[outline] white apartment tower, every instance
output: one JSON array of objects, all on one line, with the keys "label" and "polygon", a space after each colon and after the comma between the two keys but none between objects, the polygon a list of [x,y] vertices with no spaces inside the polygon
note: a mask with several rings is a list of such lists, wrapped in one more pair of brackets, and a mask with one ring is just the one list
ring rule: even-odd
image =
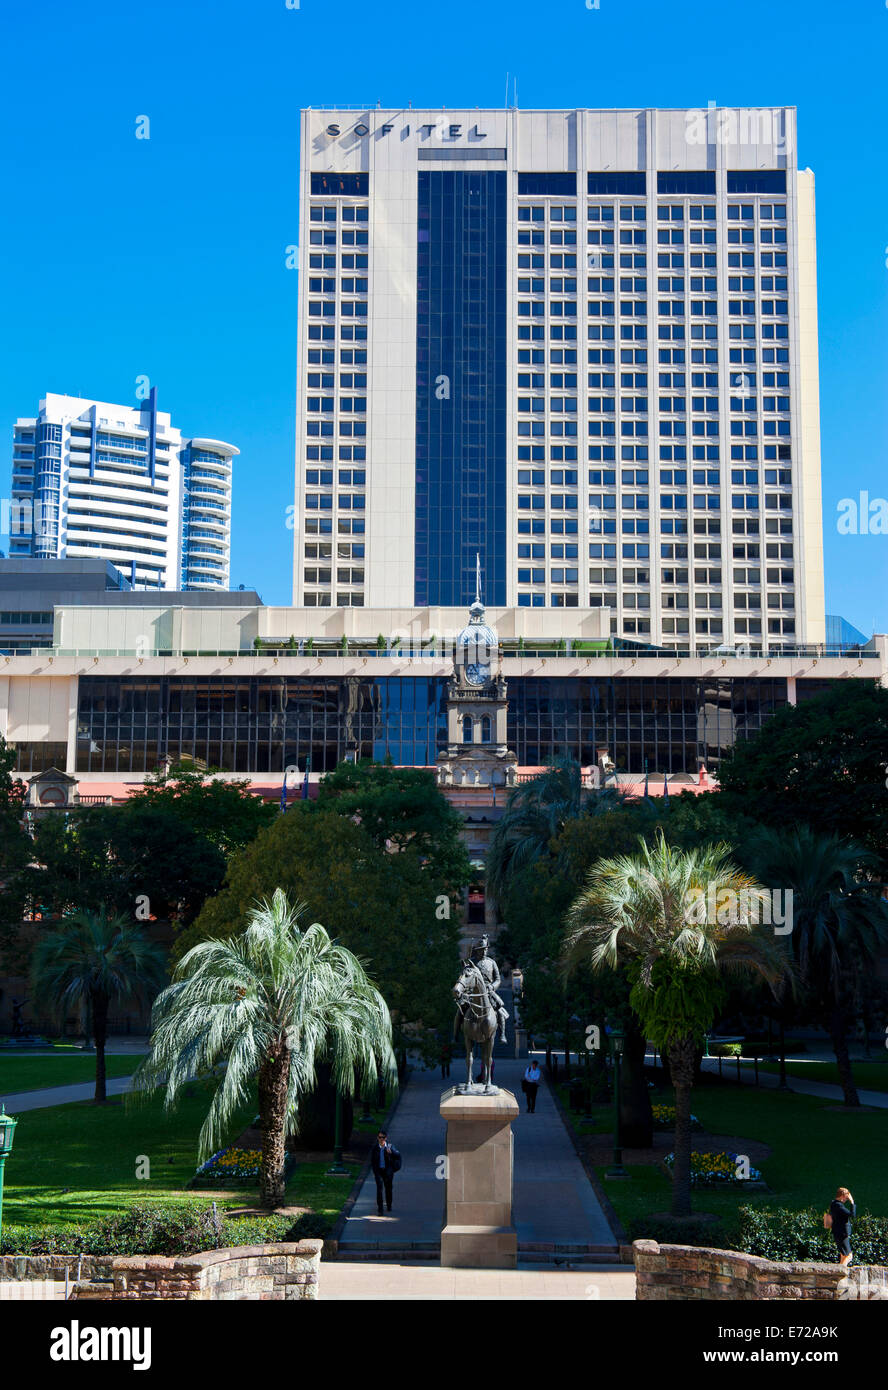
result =
[{"label": "white apartment tower", "polygon": [[10,555],[43,558],[94,558],[108,560],[125,573],[135,588],[174,590],[229,588],[232,458],[240,452],[233,445],[207,438],[185,439],[168,414],[157,410],[155,387],[140,408],[48,393],[34,418],[18,418],[14,428]]},{"label": "white apartment tower", "polygon": [[626,639],[674,648],[746,644],[779,648],[824,641],[813,173],[797,169],[795,109],[781,108],[674,110],[305,110],[302,115],[299,347],[293,604],[385,608],[465,605],[474,591],[475,555],[481,554],[485,601],[501,607],[608,608],[612,632]]}]

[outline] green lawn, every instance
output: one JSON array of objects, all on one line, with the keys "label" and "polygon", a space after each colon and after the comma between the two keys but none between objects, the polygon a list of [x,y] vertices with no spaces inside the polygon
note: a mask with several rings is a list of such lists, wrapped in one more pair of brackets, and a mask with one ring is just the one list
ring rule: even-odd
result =
[{"label": "green lawn", "polygon": [[[209,1093],[196,1085],[192,1097],[183,1097],[175,1113],[165,1114],[160,1097],[125,1105],[121,1099],[102,1107],[80,1103],[23,1113],[16,1131],[13,1152],[6,1165],[4,1220],[10,1223],[50,1222],[73,1227],[89,1219],[115,1213],[132,1201],[146,1200],[165,1202],[188,1200],[204,1207],[215,1199],[225,1208],[256,1205],[258,1190],[240,1189],[223,1193],[206,1189],[193,1193],[184,1190],[196,1167],[198,1135],[208,1108]],[[347,1197],[357,1170],[352,1166],[349,1177],[331,1178],[325,1175],[325,1162],[299,1164],[287,1187],[287,1204],[304,1206],[334,1217]],[[232,1125],[229,1142],[239,1135],[256,1113],[254,1102],[241,1111]],[[136,1165],[142,1155],[150,1160],[150,1178],[136,1178]]]},{"label": "green lawn", "polygon": [[[801,1209],[812,1205],[824,1210],[839,1184],[847,1185],[854,1194],[860,1212],[888,1215],[888,1166],[885,1162],[886,1116],[880,1113],[843,1113],[830,1110],[823,1099],[796,1094],[788,1095],[725,1084],[695,1086],[691,1106],[707,1132],[758,1140],[771,1146],[771,1156],[758,1165],[771,1191],[767,1193],[731,1189],[693,1188],[694,1209],[721,1215],[728,1228],[739,1204]],[[637,1165],[630,1167],[631,1181],[605,1183],[605,1191],[625,1226],[632,1218],[669,1210],[672,1182],[655,1166]],[[611,1129],[611,1107],[593,1107],[599,1132]],[[651,1095],[655,1101],[672,1104],[672,1093],[665,1090]],[[589,1132],[580,1124],[577,1133]]]},{"label": "green lawn", "polygon": [[[803,1079],[839,1085],[838,1069],[835,1062],[819,1061],[810,1061],[795,1059],[791,1062],[787,1061],[787,1073],[791,1080],[793,1076]],[[859,1089],[879,1091],[888,1091],[888,1052],[884,1062],[870,1061],[854,1062],[852,1066],[855,1083]],[[779,1063],[759,1062],[759,1071],[779,1075]],[[753,1066],[744,1062],[743,1066]]]},{"label": "green lawn", "polygon": [[[0,1056],[0,1098],[20,1092],[76,1083],[93,1082],[95,1075],[95,1054],[54,1056],[50,1054],[35,1056]],[[132,1075],[141,1059],[138,1055],[115,1055],[106,1057],[106,1074],[109,1079]]]}]

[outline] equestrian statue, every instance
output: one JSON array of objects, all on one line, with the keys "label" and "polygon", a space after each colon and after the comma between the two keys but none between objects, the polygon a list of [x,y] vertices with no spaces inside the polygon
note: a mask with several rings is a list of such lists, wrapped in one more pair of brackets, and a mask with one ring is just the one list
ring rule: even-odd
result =
[{"label": "equestrian statue", "polygon": [[475,1093],[472,1076],[475,1044],[479,1044],[482,1064],[481,1077],[481,1093],[487,1095],[498,1094],[498,1090],[491,1084],[491,1070],[494,1041],[499,1030],[502,1041],[506,1041],[506,1022],[509,1015],[497,991],[501,981],[500,971],[495,961],[489,954],[489,937],[485,934],[473,945],[470,958],[463,962],[462,972],[453,990],[457,1005],[454,1027],[455,1039],[461,1026],[466,1048],[466,1084],[456,1089],[463,1094]]}]

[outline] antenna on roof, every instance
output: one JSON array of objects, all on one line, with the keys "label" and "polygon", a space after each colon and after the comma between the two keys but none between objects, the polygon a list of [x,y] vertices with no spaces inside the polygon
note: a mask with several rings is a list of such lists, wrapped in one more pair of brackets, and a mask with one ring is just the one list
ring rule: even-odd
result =
[{"label": "antenna on roof", "polygon": [[508,109],[508,95],[509,79],[510,75],[507,71],[506,80],[506,85],[504,107]]}]

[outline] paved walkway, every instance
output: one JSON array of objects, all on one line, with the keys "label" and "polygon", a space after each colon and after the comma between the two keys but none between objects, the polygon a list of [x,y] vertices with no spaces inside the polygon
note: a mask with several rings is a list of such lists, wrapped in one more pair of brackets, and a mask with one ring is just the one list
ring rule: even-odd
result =
[{"label": "paved walkway", "polygon": [[[527,1062],[495,1059],[495,1083],[515,1094],[523,1108],[514,1124],[514,1218],[520,1245],[570,1245],[599,1247],[602,1253],[615,1249],[614,1237],[568,1136],[547,1085],[540,1086],[535,1115],[524,1114],[520,1082]],[[444,1182],[437,1176],[445,1150],[445,1127],[439,1113],[440,1096],[445,1088],[458,1079],[459,1062],[454,1062],[451,1079],[442,1082],[439,1072],[414,1071],[390,1126],[390,1139],[404,1154],[404,1169],[395,1177],[393,1213],[377,1217],[375,1180],[369,1172],[343,1230],[342,1244],[355,1249],[385,1246],[394,1251],[418,1245],[438,1248],[444,1220]]]},{"label": "paved walkway", "polygon": [[319,1298],[325,1301],[366,1301],[388,1299],[419,1301],[436,1300],[483,1300],[582,1301],[633,1300],[635,1296],[635,1271],[622,1267],[588,1267],[572,1270],[554,1270],[550,1267],[522,1266],[519,1270],[505,1271],[442,1268],[436,1264],[397,1264],[370,1262],[350,1263],[338,1260],[321,1264]]},{"label": "paved walkway", "polygon": [[[25,1092],[2,1095],[0,1099],[9,1114],[16,1115],[23,1112],[94,1099],[95,1083],[91,1081],[86,1083],[78,1083],[55,1087],[48,1087]],[[106,1080],[106,1092],[109,1097],[124,1094],[130,1087],[132,1077],[126,1077]]]},{"label": "paved walkway", "polygon": [[[845,1102],[841,1087],[833,1084],[807,1080],[790,1071],[791,1062],[787,1058],[787,1083],[793,1092],[827,1099],[841,1105]],[[888,1109],[888,1093],[857,1088],[861,1105]],[[767,1072],[759,1068],[759,1088],[779,1088],[779,1074]],[[741,1058],[741,1084],[755,1086],[754,1066]],[[722,1059],[722,1077],[727,1081],[736,1081],[736,1061],[732,1059]],[[718,1058],[702,1058],[701,1070],[718,1075]]]}]

